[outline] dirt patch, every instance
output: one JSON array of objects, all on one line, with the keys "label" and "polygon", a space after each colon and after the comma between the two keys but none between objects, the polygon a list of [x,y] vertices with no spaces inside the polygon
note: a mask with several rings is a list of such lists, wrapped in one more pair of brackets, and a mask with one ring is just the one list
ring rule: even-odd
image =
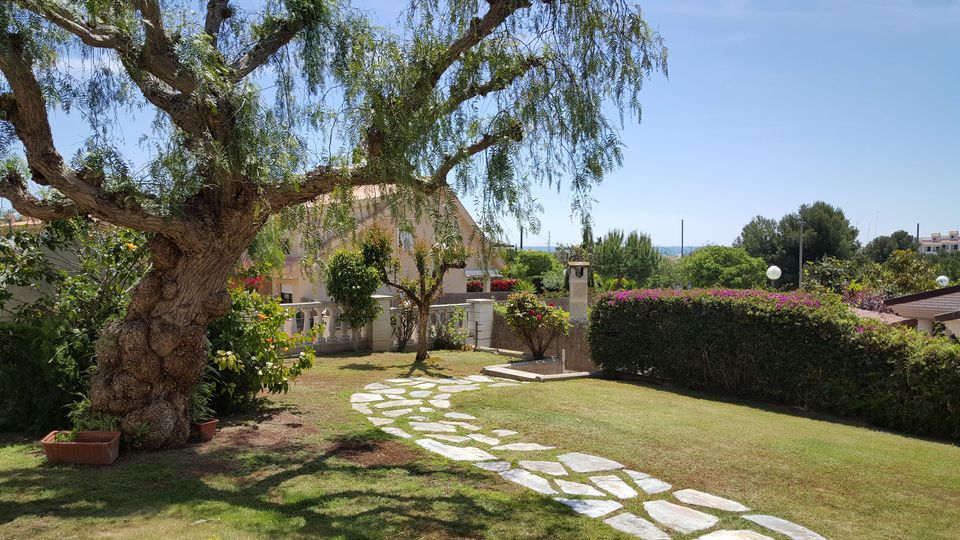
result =
[{"label": "dirt patch", "polygon": [[410,448],[395,441],[381,440],[352,439],[337,443],[330,451],[331,454],[364,467],[395,466],[411,463],[418,459],[418,453]]},{"label": "dirt patch", "polygon": [[301,446],[303,436],[316,432],[315,428],[311,426],[297,413],[289,410],[281,410],[267,417],[261,417],[256,419],[255,423],[243,423],[231,425],[234,421],[229,422],[219,430],[216,437],[209,446],[213,448],[227,446],[250,448],[271,448],[279,450]]}]

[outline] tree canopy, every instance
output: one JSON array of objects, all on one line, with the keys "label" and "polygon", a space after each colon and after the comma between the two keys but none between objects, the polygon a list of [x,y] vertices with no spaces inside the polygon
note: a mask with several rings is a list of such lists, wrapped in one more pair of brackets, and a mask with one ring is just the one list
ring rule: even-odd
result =
[{"label": "tree canopy", "polygon": [[766,264],[761,258],[751,256],[744,248],[721,246],[705,246],[684,257],[679,263],[678,272],[682,283],[695,287],[724,287],[744,289],[762,286],[766,279],[765,274]]},{"label": "tree canopy", "polygon": [[594,245],[590,261],[593,268],[603,278],[614,280],[613,287],[620,288],[626,280],[630,280],[637,286],[641,286],[657,271],[662,257],[653,245],[650,236],[633,231],[624,237],[623,232],[615,229],[609,232]]}]

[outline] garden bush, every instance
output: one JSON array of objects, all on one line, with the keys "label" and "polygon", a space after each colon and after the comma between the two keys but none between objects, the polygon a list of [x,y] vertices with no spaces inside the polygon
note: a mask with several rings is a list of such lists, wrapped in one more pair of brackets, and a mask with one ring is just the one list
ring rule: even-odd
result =
[{"label": "garden bush", "polygon": [[568,313],[557,307],[545,303],[529,292],[520,292],[510,295],[504,306],[497,306],[498,311],[506,323],[526,344],[531,353],[533,359],[542,359],[551,343],[560,335],[568,335],[570,326]]},{"label": "garden bush", "polygon": [[465,317],[465,313],[463,309],[457,308],[441,319],[434,325],[430,327],[430,338],[433,349],[464,350],[468,336],[468,331],[460,327]]},{"label": "garden bush", "polygon": [[784,294],[752,290],[699,290],[683,291],[655,289],[611,293],[600,298],[590,313],[588,340],[594,362],[603,369],[644,375],[686,387],[854,417],[883,427],[932,436],[960,440],[960,346],[945,338],[931,338],[909,328],[888,326],[856,317],[834,295],[814,296],[807,293]]},{"label": "garden bush", "polygon": [[211,405],[218,414],[223,415],[233,412],[250,410],[258,404],[257,397],[260,392],[285,393],[291,381],[312,365],[315,355],[313,347],[306,347],[293,358],[287,358],[297,348],[313,340],[320,327],[314,327],[310,332],[289,337],[281,328],[290,314],[276,298],[264,296],[255,291],[236,288],[231,290],[232,306],[229,313],[211,325],[208,331],[212,355],[211,362],[213,370],[210,378],[215,384]]}]

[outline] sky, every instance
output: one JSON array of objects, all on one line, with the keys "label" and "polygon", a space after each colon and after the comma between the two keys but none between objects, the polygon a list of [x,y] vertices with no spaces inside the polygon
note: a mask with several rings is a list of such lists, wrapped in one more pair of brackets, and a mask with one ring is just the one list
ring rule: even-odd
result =
[{"label": "sky", "polygon": [[[642,123],[630,122],[622,129],[625,163],[594,190],[593,218],[595,235],[614,228],[647,232],[657,245],[680,245],[680,220],[685,222],[685,245],[730,244],[754,215],[778,218],[806,203],[822,200],[841,207],[864,240],[902,228],[914,232],[919,221],[921,235],[960,228],[960,5],[960,0],[909,1],[905,0],[645,0],[639,2],[649,23],[662,34],[669,50],[669,78],[658,74],[644,84]],[[544,209],[541,233],[525,237],[526,246],[578,242],[581,236],[579,221],[571,217],[569,192],[534,189]],[[58,142],[67,156],[84,137],[79,120],[60,115],[51,118]],[[405,2],[398,0],[355,0],[356,6],[373,11],[382,24],[392,24]],[[151,116],[126,119],[131,135]],[[509,241],[518,242],[514,226]]]}]

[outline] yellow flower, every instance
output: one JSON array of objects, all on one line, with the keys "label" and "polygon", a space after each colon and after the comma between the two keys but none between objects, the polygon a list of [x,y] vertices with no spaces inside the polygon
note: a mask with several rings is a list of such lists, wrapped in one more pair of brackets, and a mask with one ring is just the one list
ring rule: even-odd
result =
[{"label": "yellow flower", "polygon": [[262,321],[267,320],[268,318],[268,316],[263,313],[259,313],[258,316],[258,318]]},{"label": "yellow flower", "polygon": [[137,249],[138,246],[136,244],[132,243],[126,243],[125,245],[126,249],[131,251]]}]

